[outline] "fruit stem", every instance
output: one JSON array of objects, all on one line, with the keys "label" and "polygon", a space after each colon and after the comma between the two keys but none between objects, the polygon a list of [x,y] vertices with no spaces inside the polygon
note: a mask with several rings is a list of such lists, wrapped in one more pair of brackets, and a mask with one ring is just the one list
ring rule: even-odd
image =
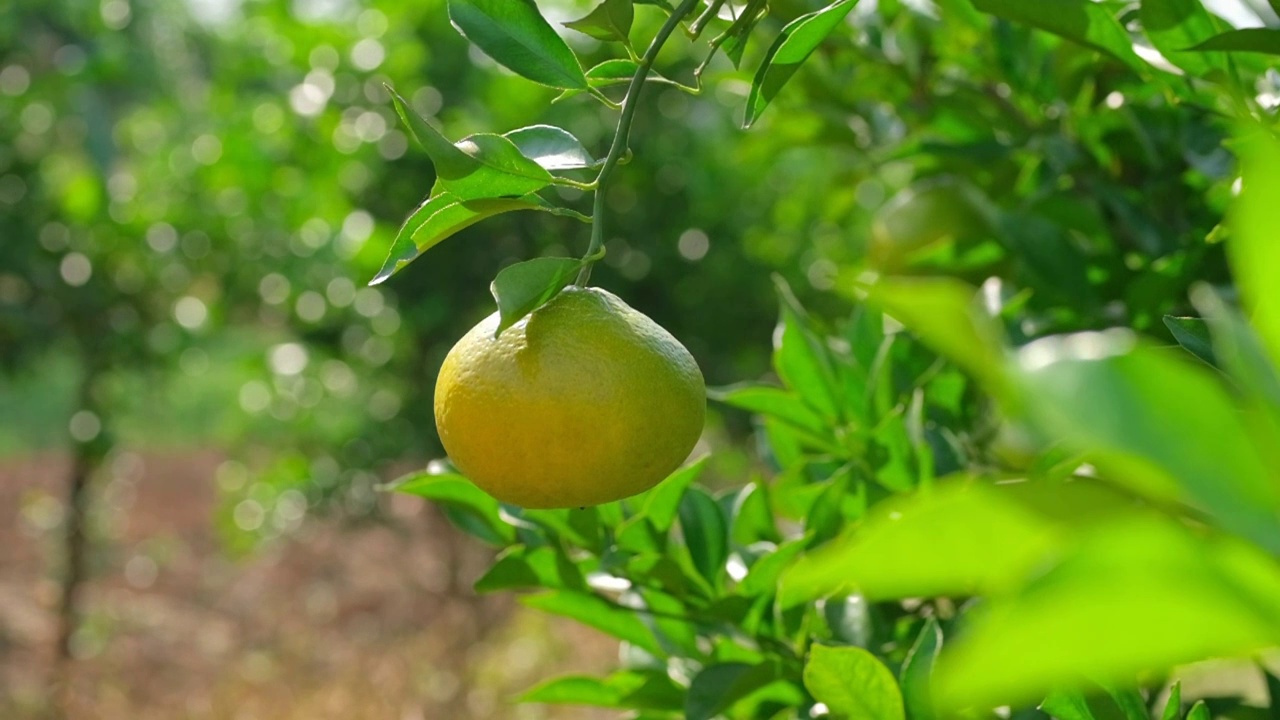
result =
[{"label": "fruit stem", "polygon": [[[593,183],[596,187],[593,207],[591,240],[584,259],[597,255],[603,245],[604,233],[605,194],[607,183],[619,161],[627,150],[630,130],[635,114],[640,93],[659,52],[682,19],[691,12],[700,0],[684,0],[665,22],[653,39],[642,58],[630,83],[622,105],[621,114],[614,138],[601,170]],[[581,270],[574,284],[583,288],[589,280],[593,263],[588,263]]]}]

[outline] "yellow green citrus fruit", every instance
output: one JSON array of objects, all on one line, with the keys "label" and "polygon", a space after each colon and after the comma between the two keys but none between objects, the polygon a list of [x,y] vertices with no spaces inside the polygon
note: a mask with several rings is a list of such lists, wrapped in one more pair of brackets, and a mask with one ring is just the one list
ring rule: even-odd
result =
[{"label": "yellow green citrus fruit", "polygon": [[894,269],[909,263],[911,255],[929,248],[949,238],[958,242],[972,239],[987,232],[987,224],[959,182],[948,178],[939,178],[921,182],[895,195],[873,218],[869,251],[869,258],[875,266],[887,269]]},{"label": "yellow green citrus fruit", "polygon": [[570,287],[495,338],[499,317],[495,312],[468,332],[447,354],[437,382],[434,407],[439,435],[452,462],[483,490],[502,501],[529,508],[562,508],[594,505],[630,496],[654,486],[687,459],[702,431],[706,405],[704,380],[693,358],[684,346],[658,324],[602,289]]}]

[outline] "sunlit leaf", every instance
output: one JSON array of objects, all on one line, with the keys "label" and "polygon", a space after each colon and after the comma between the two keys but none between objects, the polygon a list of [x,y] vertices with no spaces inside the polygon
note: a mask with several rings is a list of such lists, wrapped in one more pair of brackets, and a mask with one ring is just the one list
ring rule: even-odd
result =
[{"label": "sunlit leaf", "polygon": [[535,162],[546,170],[567,170],[593,167],[597,162],[577,138],[564,129],[549,125],[534,125],[506,133],[504,137],[513,142],[521,154]]},{"label": "sunlit leaf", "polygon": [[904,720],[905,714],[902,695],[890,670],[867,650],[858,647],[844,646],[838,647],[815,644],[811,648],[803,673],[804,684],[816,700],[825,704],[833,716],[845,718],[875,718],[879,720]]},{"label": "sunlit leaf", "polygon": [[399,230],[383,267],[369,284],[376,285],[388,279],[422,254],[447,238],[485,219],[499,214],[520,210],[535,210],[557,214],[572,214],[550,205],[535,195],[518,198],[497,198],[465,201],[448,193],[442,193],[429,198],[412,213]]},{"label": "sunlit leaf", "polygon": [[1022,0],[973,0],[973,5],[980,10],[1006,19],[1030,25],[1072,41],[1094,48],[1112,56],[1139,72],[1146,72],[1146,65],[1135,53],[1128,33],[1118,20],[1113,6],[1088,0],[1039,0],[1033,3]]},{"label": "sunlit leaf", "polygon": [[1270,352],[1273,363],[1280,364],[1280,284],[1275,281],[1280,275],[1280,243],[1276,242],[1275,210],[1280,206],[1280,142],[1266,130],[1260,130],[1239,139],[1235,149],[1241,164],[1242,189],[1231,216],[1232,233],[1227,249],[1235,280],[1252,314],[1251,321]]},{"label": "sunlit leaf", "polygon": [[1060,530],[996,491],[982,486],[949,486],[921,496],[883,503],[876,507],[863,525],[800,559],[783,575],[781,601],[787,607],[827,595],[857,591],[872,600],[943,595],[968,595],[1011,587],[1048,553],[1062,542]]},{"label": "sunlit leaf", "polygon": [[[1139,345],[1124,331],[1045,338],[1023,348],[1017,361],[1025,393],[1036,400],[1029,408],[1045,429],[1085,450],[1128,456],[1158,469],[1178,484],[1186,498],[1204,507],[1224,526],[1280,553],[1280,490],[1254,446],[1237,408],[1219,380],[1207,367],[1188,363],[1170,352]],[[1124,472],[1115,472],[1115,480],[1123,481]]]},{"label": "sunlit leaf", "polygon": [[937,676],[939,698],[949,707],[1027,702],[1051,688],[1087,676],[1103,683],[1128,683],[1140,672],[1164,669],[1197,659],[1245,654],[1280,641],[1280,602],[1275,594],[1280,585],[1280,567],[1269,557],[1248,546],[1228,541],[1206,542],[1172,522],[1154,517],[1100,525],[1081,539],[1059,564],[1041,574],[1014,596],[992,598],[982,610],[971,612],[964,634],[941,656]]},{"label": "sunlit leaf", "polygon": [[564,89],[586,89],[587,83],[580,64],[570,48],[542,16],[533,0],[448,0],[449,17],[463,35],[496,61],[518,74],[541,84]]},{"label": "sunlit leaf", "polygon": [[448,517],[461,529],[491,544],[506,546],[515,540],[515,529],[500,518],[499,503],[461,475],[418,473],[399,480],[388,488],[394,491],[419,496],[435,502],[444,508]]}]

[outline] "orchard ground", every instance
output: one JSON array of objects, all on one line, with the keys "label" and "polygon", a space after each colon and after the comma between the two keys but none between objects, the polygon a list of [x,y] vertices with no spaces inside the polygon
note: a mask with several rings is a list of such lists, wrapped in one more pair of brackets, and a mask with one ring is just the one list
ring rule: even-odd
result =
[{"label": "orchard ground", "polygon": [[[616,662],[617,643],[579,625],[522,609],[509,594],[477,598],[469,588],[491,560],[489,551],[461,537],[427,504],[409,496],[385,495],[390,522],[353,525],[339,520],[310,519],[303,531],[238,561],[226,556],[209,520],[217,503],[215,473],[223,458],[215,451],[124,454],[111,479],[101,482],[98,526],[106,539],[95,549],[92,578],[83,595],[84,624],[74,643],[78,656],[71,669],[71,717],[117,720],[188,718],[237,720],[342,717],[357,720],[503,719],[585,720],[612,717],[609,711],[512,704],[520,691],[555,673],[597,671]],[[48,693],[59,593],[53,572],[58,556],[59,497],[69,463],[58,455],[0,458],[0,717],[10,720],[41,719]]]}]

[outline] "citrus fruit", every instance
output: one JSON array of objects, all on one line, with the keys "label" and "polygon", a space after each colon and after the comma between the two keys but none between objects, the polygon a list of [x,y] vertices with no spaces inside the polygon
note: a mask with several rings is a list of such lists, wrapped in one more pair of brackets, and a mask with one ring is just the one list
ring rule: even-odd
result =
[{"label": "citrus fruit", "polygon": [[909,263],[911,256],[948,239],[963,242],[988,233],[987,223],[962,184],[952,178],[939,177],[917,183],[894,196],[873,218],[869,250],[869,258],[875,266],[891,271]]},{"label": "citrus fruit", "polygon": [[474,327],[447,354],[436,385],[434,409],[439,435],[452,462],[476,484],[499,500],[528,508],[580,507],[604,503],[639,493],[657,484],[688,457],[702,431],[706,405],[704,380],[691,354],[666,330],[610,293],[601,289],[570,287],[495,338],[499,315],[493,314]]}]

